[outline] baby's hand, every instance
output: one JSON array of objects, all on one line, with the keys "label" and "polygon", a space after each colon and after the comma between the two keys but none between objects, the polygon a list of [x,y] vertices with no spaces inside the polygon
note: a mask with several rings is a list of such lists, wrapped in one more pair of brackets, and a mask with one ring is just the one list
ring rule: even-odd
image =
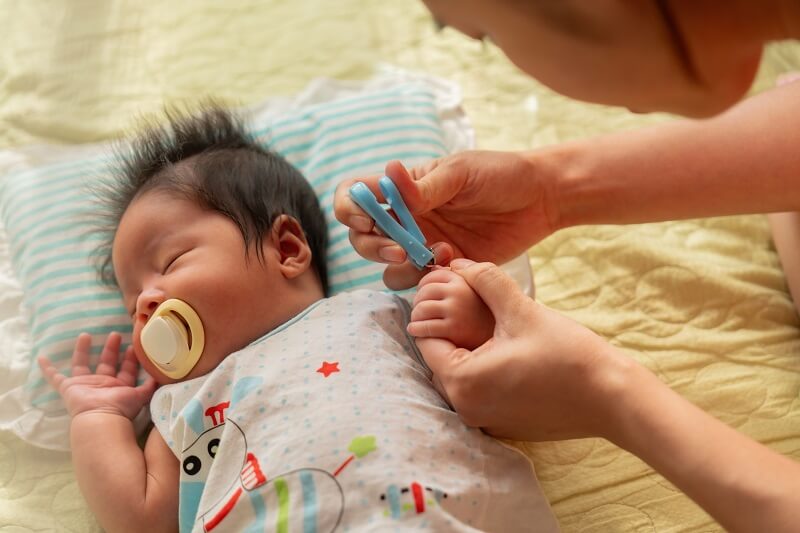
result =
[{"label": "baby's hand", "polygon": [[409,334],[416,337],[431,337],[448,339],[458,347],[472,350],[483,344],[493,336],[495,321],[491,311],[461,276],[446,268],[437,268],[426,275],[419,283],[411,315],[411,322],[408,327]]},{"label": "baby's hand", "polygon": [[99,364],[93,374],[88,365],[91,346],[91,336],[83,332],[77,339],[72,358],[72,368],[71,377],[63,376],[47,358],[40,357],[38,361],[45,378],[62,398],[71,417],[88,412],[101,412],[121,415],[133,420],[155,391],[155,381],[150,377],[142,385],[136,386],[138,363],[131,347],[127,351],[117,370],[121,338],[117,333],[110,333],[103,348]]}]

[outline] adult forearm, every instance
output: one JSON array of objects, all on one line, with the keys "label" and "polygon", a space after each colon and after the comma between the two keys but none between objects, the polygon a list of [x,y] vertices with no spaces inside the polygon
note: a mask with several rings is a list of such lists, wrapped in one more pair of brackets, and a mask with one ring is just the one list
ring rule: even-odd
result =
[{"label": "adult forearm", "polygon": [[106,532],[143,531],[150,515],[147,511],[147,472],[144,455],[137,443],[132,421],[122,416],[102,413],[80,414],[72,420],[70,435],[73,462],[79,486],[90,508]]},{"label": "adult forearm", "polygon": [[770,532],[795,531],[800,523],[800,464],[769,449],[727,426],[690,403],[662,383],[646,369],[636,365],[630,367],[615,402],[616,408],[615,424],[607,438],[638,456],[695,501],[729,531]]},{"label": "adult forearm", "polygon": [[601,223],[618,224],[649,222],[711,216],[800,210],[800,103],[800,83],[794,83],[770,91],[744,101],[726,113],[712,119],[700,121],[679,121],[565,144],[531,152],[531,157],[539,161],[539,167],[554,175],[559,227]]}]

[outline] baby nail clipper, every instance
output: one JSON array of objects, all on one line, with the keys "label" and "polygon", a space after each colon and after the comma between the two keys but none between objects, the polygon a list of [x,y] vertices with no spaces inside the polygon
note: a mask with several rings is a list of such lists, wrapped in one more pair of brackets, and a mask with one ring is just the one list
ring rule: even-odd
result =
[{"label": "baby nail clipper", "polygon": [[436,263],[433,251],[425,245],[426,240],[406,205],[393,181],[387,175],[379,179],[379,186],[389,206],[399,218],[400,224],[387,212],[385,206],[379,203],[370,189],[363,182],[357,182],[349,188],[349,194],[353,201],[366,212],[373,219],[380,230],[402,247],[406,252],[410,261],[419,270],[432,266]]}]

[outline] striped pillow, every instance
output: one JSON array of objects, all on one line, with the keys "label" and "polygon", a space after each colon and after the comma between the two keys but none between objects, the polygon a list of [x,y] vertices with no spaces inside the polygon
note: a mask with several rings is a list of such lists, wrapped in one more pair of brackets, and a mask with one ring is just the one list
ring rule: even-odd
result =
[{"label": "striped pillow", "polygon": [[[113,161],[107,148],[87,157],[19,172],[0,177],[0,212],[9,238],[12,263],[23,288],[32,344],[32,361],[39,355],[46,355],[67,373],[74,340],[83,330],[93,335],[93,356],[98,357],[105,337],[111,330],[123,333],[124,342],[129,342],[131,326],[118,292],[100,285],[90,260],[99,236],[90,232],[94,206],[85,186],[109,178]],[[303,172],[317,193],[328,223],[329,243],[327,258],[332,293],[358,288],[386,289],[381,283],[382,267],[358,257],[348,241],[346,228],[336,222],[332,213],[332,198],[336,186],[342,179],[381,172],[387,161],[397,158],[412,166],[447,153],[433,92],[417,82],[401,85],[276,114],[274,110],[253,113],[249,121],[251,131],[261,142],[280,153]],[[63,407],[57,396],[42,379],[37,365],[32,364],[25,387],[26,403],[45,415],[63,415]]]}]

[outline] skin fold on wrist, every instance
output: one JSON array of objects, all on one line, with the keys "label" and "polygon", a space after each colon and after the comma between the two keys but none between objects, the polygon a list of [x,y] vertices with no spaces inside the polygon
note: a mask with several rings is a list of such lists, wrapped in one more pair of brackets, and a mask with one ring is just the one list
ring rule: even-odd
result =
[{"label": "skin fold on wrist", "polygon": [[531,166],[531,171],[539,176],[545,185],[545,202],[546,216],[549,221],[553,232],[584,223],[580,215],[586,216],[588,210],[592,205],[586,200],[591,198],[591,192],[586,190],[587,180],[583,179],[586,173],[580,168],[578,155],[580,151],[578,142],[569,142],[526,152],[524,154]]}]

